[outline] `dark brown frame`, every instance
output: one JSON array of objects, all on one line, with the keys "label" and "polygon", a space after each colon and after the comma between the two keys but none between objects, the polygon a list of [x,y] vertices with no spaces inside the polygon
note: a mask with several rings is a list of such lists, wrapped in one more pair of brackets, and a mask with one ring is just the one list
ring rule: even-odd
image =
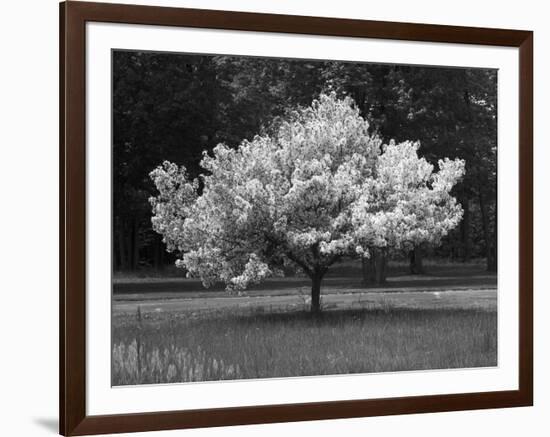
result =
[{"label": "dark brown frame", "polygon": [[[281,422],[477,409],[529,406],[533,403],[533,184],[533,33],[528,31],[385,22],[161,7],[75,2],[60,3],[60,340],[60,433],[64,435],[78,435]],[[86,276],[85,162],[85,24],[90,21],[273,32],[452,43],[478,44],[519,48],[519,188],[520,192],[519,219],[519,390],[313,403],[241,407],[97,416],[86,416],[85,280]]]}]

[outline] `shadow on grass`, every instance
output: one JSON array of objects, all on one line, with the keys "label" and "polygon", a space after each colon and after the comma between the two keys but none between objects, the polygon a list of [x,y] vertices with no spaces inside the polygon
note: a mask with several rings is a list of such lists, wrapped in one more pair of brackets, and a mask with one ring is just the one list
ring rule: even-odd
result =
[{"label": "shadow on grass", "polygon": [[435,318],[439,319],[451,316],[465,316],[472,315],[476,313],[485,313],[492,312],[480,309],[448,309],[436,308],[432,309],[420,308],[365,308],[355,309],[337,309],[325,310],[318,313],[313,313],[309,311],[299,311],[271,313],[267,312],[259,311],[252,312],[248,314],[239,314],[223,315],[219,317],[220,321],[229,319],[237,324],[271,325],[278,324],[307,324],[338,325],[343,322],[352,321],[362,322],[370,319],[393,318],[412,320],[429,320]]}]

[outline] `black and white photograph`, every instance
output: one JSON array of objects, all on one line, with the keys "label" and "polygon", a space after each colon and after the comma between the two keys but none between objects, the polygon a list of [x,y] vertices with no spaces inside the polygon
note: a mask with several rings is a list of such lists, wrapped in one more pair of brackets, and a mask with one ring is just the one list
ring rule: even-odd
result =
[{"label": "black and white photograph", "polygon": [[497,314],[497,69],[164,52],[112,50],[112,256],[111,381],[113,386],[477,368],[498,367]]}]

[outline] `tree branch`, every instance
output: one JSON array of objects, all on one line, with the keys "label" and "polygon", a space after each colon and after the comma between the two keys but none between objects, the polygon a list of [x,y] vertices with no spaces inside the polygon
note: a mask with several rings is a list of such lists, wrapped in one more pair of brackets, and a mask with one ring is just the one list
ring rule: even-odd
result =
[{"label": "tree branch", "polygon": [[313,276],[313,273],[311,269],[302,261],[298,258],[293,255],[292,252],[288,251],[285,254],[290,260],[294,262],[301,267],[308,276],[311,277]]}]

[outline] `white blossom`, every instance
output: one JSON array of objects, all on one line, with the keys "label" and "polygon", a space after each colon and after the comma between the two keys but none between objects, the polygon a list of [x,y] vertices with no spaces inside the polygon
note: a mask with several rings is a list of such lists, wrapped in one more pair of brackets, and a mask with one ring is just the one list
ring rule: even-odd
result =
[{"label": "white blossom", "polygon": [[369,256],[369,248],[378,247],[396,248],[428,241],[436,243],[461,221],[462,209],[449,192],[464,173],[464,160],[439,160],[437,173],[431,164],[417,155],[419,144],[411,142],[382,144],[381,140],[367,131],[369,127],[349,97],[341,100],[332,95],[322,95],[309,107],[295,111],[273,136],[257,136],[251,141],[243,141],[236,150],[221,144],[215,147],[211,155],[204,153],[201,165],[204,169],[201,193],[197,181],[188,181],[185,167],[166,162],[150,174],[160,194],[151,199],[153,210],[153,228],[163,236],[168,248],[182,254],[177,265],[186,269],[189,276],[200,277],[206,287],[219,280],[225,282],[230,290],[241,290],[278,272],[283,266],[300,268],[311,277],[323,275],[331,264],[344,256]]}]

